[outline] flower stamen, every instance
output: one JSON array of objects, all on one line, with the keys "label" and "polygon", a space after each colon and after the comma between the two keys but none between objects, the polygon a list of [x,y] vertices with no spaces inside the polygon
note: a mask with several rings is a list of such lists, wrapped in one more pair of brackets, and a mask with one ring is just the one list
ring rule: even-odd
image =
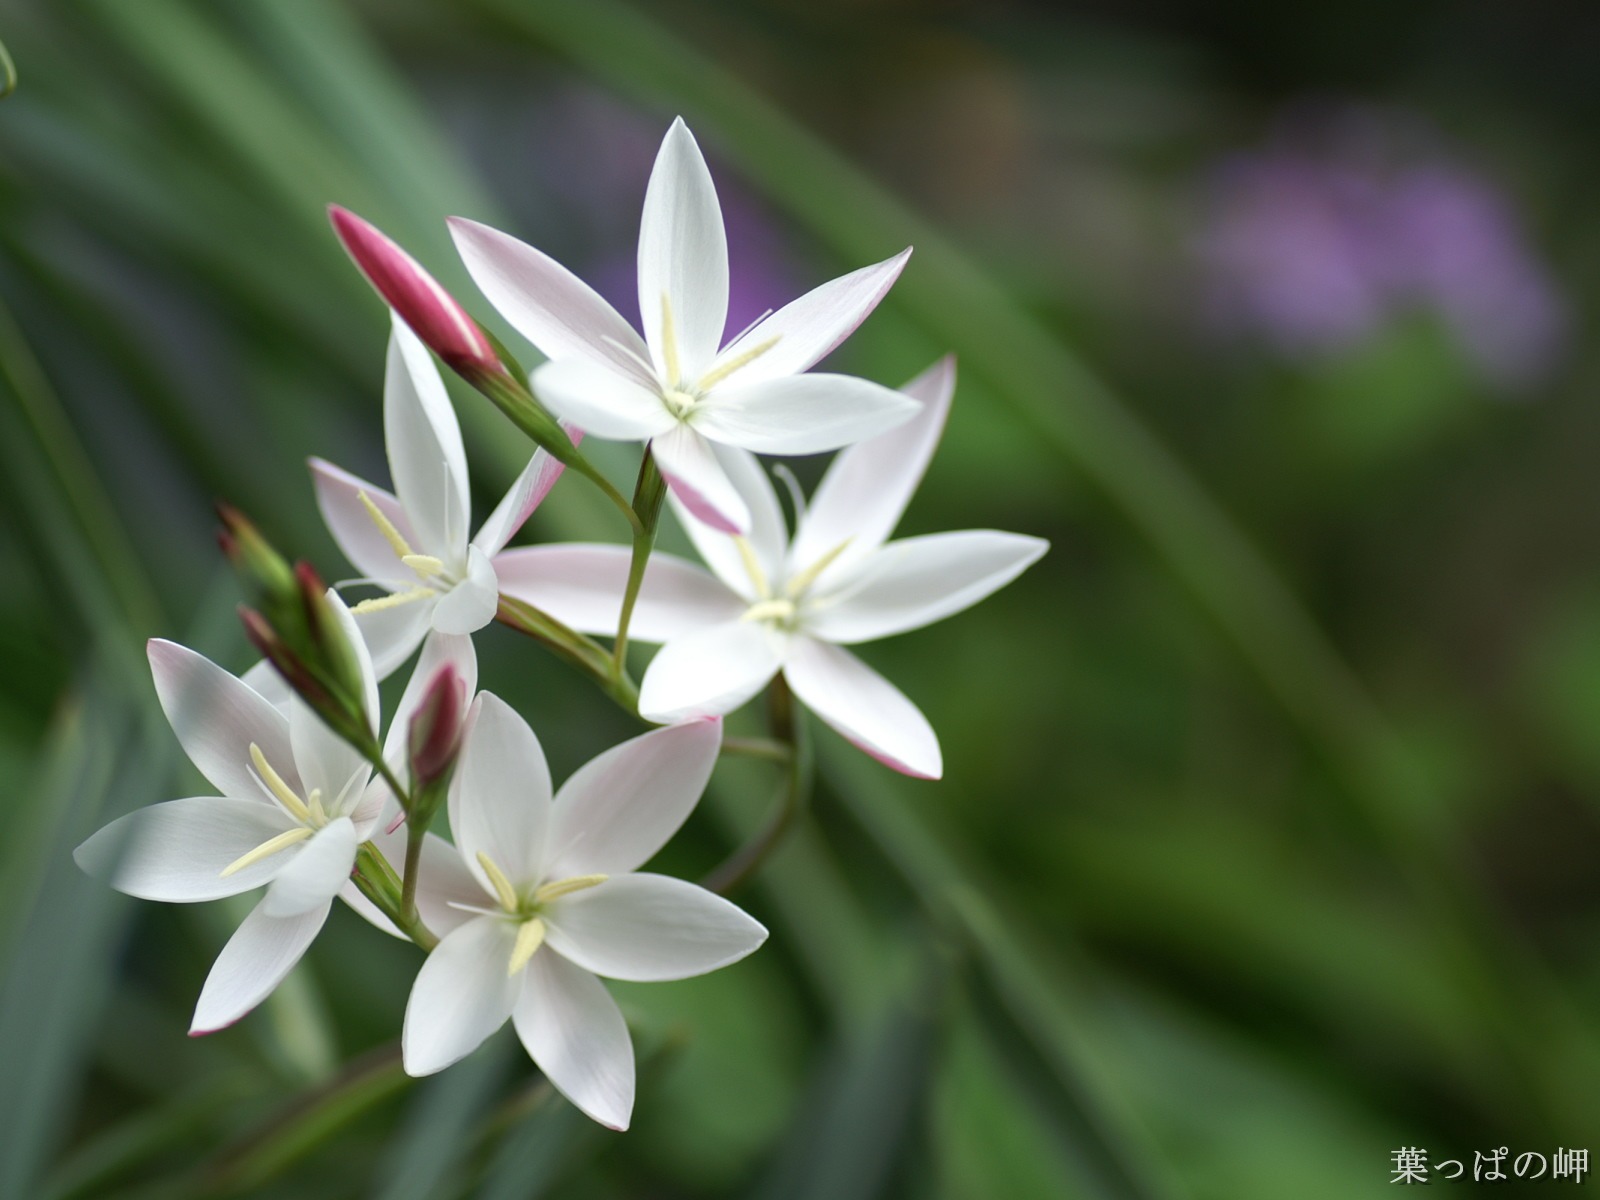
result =
[{"label": "flower stamen", "polygon": [[358,491],[358,498],[374,523],[396,555],[403,560],[414,552],[397,528],[364,491]]},{"label": "flower stamen", "polygon": [[773,336],[715,368],[702,377],[699,383],[699,389],[705,391],[724,380],[738,370],[766,353],[778,343],[780,336]]},{"label": "flower stamen", "polygon": [[744,621],[771,621],[781,625],[792,624],[797,614],[797,607],[792,599],[784,598],[772,598],[758,602],[747,609],[740,619]]},{"label": "flower stamen", "polygon": [[510,958],[507,972],[508,976],[514,976],[524,968],[543,943],[546,933],[546,924],[541,918],[533,917],[519,925]]},{"label": "flower stamen", "polygon": [[311,824],[319,828],[327,824],[328,818],[321,801],[322,794],[321,789],[313,788],[307,797],[306,806]]},{"label": "flower stamen", "polygon": [[792,597],[798,597],[848,548],[854,537],[846,539],[823,555],[789,581],[785,591]]},{"label": "flower stamen", "polygon": [[610,877],[605,874],[586,874],[544,884],[535,891],[534,898],[535,904],[543,905],[564,896],[602,884]]},{"label": "flower stamen", "polygon": [[758,594],[764,597],[770,595],[769,584],[752,545],[746,537],[735,534],[733,541],[748,575]]},{"label": "flower stamen", "polygon": [[514,913],[520,909],[520,900],[514,888],[505,873],[485,851],[479,851],[476,856],[480,865],[488,877],[502,908],[507,912]]},{"label": "flower stamen", "polygon": [[676,388],[680,382],[680,363],[675,334],[675,326],[670,299],[664,290],[661,297],[662,309],[662,351],[665,363],[667,381],[671,387]]},{"label": "flower stamen", "polygon": [[313,836],[314,831],[310,827],[302,825],[284,832],[261,844],[232,862],[219,873],[219,877],[227,877],[288,847]]},{"label": "flower stamen", "polygon": [[420,578],[427,579],[445,574],[445,567],[443,561],[435,556],[419,554],[404,554],[401,558],[402,563],[414,571]]},{"label": "flower stamen", "polygon": [[[258,744],[250,743],[249,754],[258,777],[271,793],[289,813],[303,824],[310,823],[311,815],[305,803],[288,786],[267,761]],[[226,874],[238,868],[236,864],[223,874]]]},{"label": "flower stamen", "polygon": [[434,589],[426,587],[415,587],[407,590],[361,601],[350,609],[353,614],[357,614],[384,610],[425,598],[436,594]]}]

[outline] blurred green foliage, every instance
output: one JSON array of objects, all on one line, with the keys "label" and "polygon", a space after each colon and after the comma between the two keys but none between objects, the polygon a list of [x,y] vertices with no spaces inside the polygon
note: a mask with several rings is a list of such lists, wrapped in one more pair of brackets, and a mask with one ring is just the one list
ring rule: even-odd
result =
[{"label": "blurred green foliage", "polygon": [[[1387,1188],[1391,1150],[1579,1147],[1600,1120],[1600,875],[1600,625],[1591,358],[1582,348],[1536,396],[1497,400],[1427,321],[1397,323],[1348,353],[1307,365],[1216,346],[1184,318],[1179,260],[1185,182],[1298,91],[1341,87],[1418,107],[1513,180],[1581,313],[1594,291],[1600,230],[1588,208],[1576,71],[1561,29],[1345,2],[1303,27],[1222,15],[1204,32],[1153,4],[1138,21],[1065,17],[1047,5],[754,4],[530,0],[351,5],[313,0],[18,0],[0,28],[23,83],[0,107],[0,773],[7,800],[0,868],[0,1195],[24,1197],[658,1197],[1234,1200],[1365,1196]],[[616,988],[635,1029],[643,1081],[634,1130],[621,1138],[592,1127],[544,1087],[507,1034],[443,1077],[407,1081],[392,1048],[417,955],[339,913],[286,987],[238,1028],[195,1043],[181,1036],[202,977],[237,913],[136,904],[77,875],[69,849],[107,817],[194,785],[152,701],[141,639],[172,636],[242,669],[232,584],[211,549],[208,500],[223,495],[334,578],[341,567],[316,515],[302,461],[313,452],[379,476],[383,315],[325,227],[324,204],[347,204],[398,237],[502,335],[455,261],[441,218],[457,212],[499,224],[578,262],[599,233],[535,156],[573,115],[573,96],[657,129],[679,111],[785,245],[799,287],[915,243],[906,278],[842,355],[853,370],[895,383],[952,349],[963,366],[951,427],[907,526],[1010,528],[1052,537],[1054,553],[978,611],[868,651],[940,729],[949,777],[937,786],[895,778],[822,733],[816,812],[742,900],[775,931],[766,949],[737,968],[679,985]],[[494,630],[481,641],[485,683],[529,712],[561,775],[629,730],[569,672],[530,645]],[[664,868],[702,872],[761,820],[773,781],[759,764],[727,764]],[[480,398],[457,395],[485,504],[528,451]],[[569,479],[529,526],[532,538],[623,538],[593,491]],[[1419,48],[1448,19],[1456,40],[1432,56]]]}]

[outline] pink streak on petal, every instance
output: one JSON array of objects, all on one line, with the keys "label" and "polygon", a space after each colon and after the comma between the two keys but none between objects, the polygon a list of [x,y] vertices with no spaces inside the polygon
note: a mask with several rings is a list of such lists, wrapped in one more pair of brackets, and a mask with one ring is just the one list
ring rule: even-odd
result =
[{"label": "pink streak on petal", "polygon": [[679,477],[662,468],[660,472],[673,492],[695,518],[719,533],[739,536],[747,532],[731,521],[717,508],[711,505],[703,495]]}]

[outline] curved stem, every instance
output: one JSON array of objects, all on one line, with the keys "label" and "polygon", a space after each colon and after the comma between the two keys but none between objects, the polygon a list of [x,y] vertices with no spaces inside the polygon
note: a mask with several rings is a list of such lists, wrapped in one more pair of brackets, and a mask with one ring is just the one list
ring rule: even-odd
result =
[{"label": "curved stem", "polygon": [[632,508],[641,523],[633,535],[629,571],[620,611],[618,627],[611,653],[613,673],[619,677],[625,670],[629,628],[651,554],[655,543],[661,508],[667,488],[648,444],[638,474]]},{"label": "curved stem", "polygon": [[812,762],[804,719],[781,673],[774,681],[768,694],[768,716],[776,741],[765,746],[782,746],[787,767],[777,805],[763,826],[748,840],[702,880],[702,886],[720,894],[728,894],[744,886],[760,869],[781,844],[809,804],[812,782]]}]

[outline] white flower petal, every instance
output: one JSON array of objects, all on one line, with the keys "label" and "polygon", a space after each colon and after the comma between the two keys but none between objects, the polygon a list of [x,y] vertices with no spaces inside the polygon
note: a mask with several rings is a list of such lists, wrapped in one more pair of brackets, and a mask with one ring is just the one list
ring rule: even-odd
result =
[{"label": "white flower petal", "polygon": [[377,929],[402,941],[410,942],[410,938],[390,921],[359,889],[353,881],[348,881],[339,891],[338,898]]},{"label": "white flower petal", "polygon": [[868,641],[925,626],[969,607],[1015,579],[1049,549],[1047,541],[1022,535],[989,531],[963,531],[910,538],[889,543],[859,565],[855,577],[847,582],[832,602],[826,593],[817,597],[817,608],[807,614],[806,630],[823,640],[844,644]]},{"label": "white flower petal", "polygon": [[596,437],[609,440],[644,441],[672,427],[677,420],[666,407],[658,391],[584,358],[567,358],[544,363],[533,372],[529,383],[540,401],[554,414]]},{"label": "white flower petal", "polygon": [[805,372],[837,347],[861,324],[888,292],[912,254],[909,248],[887,260],[855,271],[817,287],[756,324],[722,351],[712,369],[774,338],[774,345],[727,377],[741,386]]},{"label": "white flower petal", "polygon": [[790,570],[797,573],[845,543],[849,543],[817,581],[820,586],[847,576],[853,568],[886,542],[900,520],[931,459],[945,425],[955,384],[955,361],[947,356],[901,390],[922,405],[917,415],[895,429],[845,449],[833,461],[819,483],[797,528],[790,556]]},{"label": "white flower petal", "polygon": [[353,613],[354,619],[373,664],[376,678],[386,679],[410,658],[432,627],[432,613],[438,597],[427,595],[397,605]]},{"label": "white flower petal", "polygon": [[665,379],[669,362],[664,333],[664,298],[669,303],[680,378],[667,383],[697,381],[716,354],[726,325],[729,282],[727,247],[722,215],[711,176],[697,144],[681,118],[673,122],[662,144],[649,181],[643,211],[638,252],[639,296],[643,328],[659,374]]},{"label": "white flower petal", "polygon": [[529,518],[563,473],[564,465],[541,448],[532,457],[517,479],[474,537],[473,544],[492,557],[499,553]]},{"label": "white flower petal", "polygon": [[640,335],[592,288],[541,251],[509,235],[465,218],[453,217],[447,221],[459,253],[479,289],[514,328],[550,360],[583,357],[649,385],[655,381],[646,369],[650,353]]},{"label": "white flower petal", "polygon": [[902,773],[918,778],[937,779],[942,775],[942,759],[937,738],[923,714],[900,691],[848,651],[803,635],[794,639],[784,674],[795,695],[838,733],[881,762]]},{"label": "white flower petal", "polygon": [[407,544],[416,549],[420,540],[398,499],[388,491],[321,459],[313,458],[309,462],[317,503],[328,529],[345,557],[363,578],[377,581],[390,590],[415,582],[415,574],[402,563],[360,499],[363,492],[395,527]]},{"label": "white flower petal", "polygon": [[[712,452],[750,517],[743,537],[768,585],[775,586],[783,579],[788,533],[778,495],[764,466],[752,453],[729,446],[711,446]],[[705,523],[674,494],[670,498],[678,518],[703,560],[730,589],[750,602],[766,594],[751,575],[738,544],[722,526]]]},{"label": "white flower petal", "polygon": [[287,861],[273,879],[259,907],[265,916],[276,918],[290,917],[320,908],[324,911],[350,878],[359,841],[353,824],[348,817],[340,817],[329,823],[301,845],[283,853]]},{"label": "white flower petal", "polygon": [[876,436],[912,418],[918,410],[917,404],[901,393],[854,376],[812,373],[749,384],[719,386],[703,399],[692,415],[695,428],[710,440],[761,453],[801,455],[826,451]]},{"label": "white flower petal", "polygon": [[535,954],[525,973],[522,990],[511,1015],[517,1032],[530,1057],[558,1091],[590,1118],[614,1130],[627,1129],[636,1092],[633,1047],[623,1015],[604,985],[592,974],[569,963],[558,954],[548,951]]},{"label": "white flower petal", "polygon": [[465,1057],[502,1026],[512,1012],[523,978],[507,974],[515,936],[514,925],[496,916],[474,917],[446,936],[427,957],[412,988],[405,1013],[402,1037],[403,1068],[414,1077],[432,1074]]},{"label": "white flower petal", "polygon": [[392,327],[385,384],[384,412],[386,445],[396,493],[421,543],[412,549],[448,560],[456,558],[468,542],[469,488],[466,459],[458,422],[430,352],[397,315]]},{"label": "white flower petal", "polygon": [[757,622],[736,621],[687,634],[666,643],[652,660],[641,683],[639,710],[644,719],[660,723],[671,723],[732,712],[758,693],[782,666],[788,638]]},{"label": "white flower petal", "polygon": [[224,795],[240,799],[267,800],[251,773],[249,747],[254,742],[292,786],[298,781],[291,752],[288,719],[243,682],[203,656],[181,645],[160,639],[151,639],[146,647],[157,694],[170,725],[191,761]]},{"label": "white flower petal", "polygon": [[[628,546],[572,543],[523,547],[501,553],[494,560],[501,593],[532,605],[574,629],[587,633],[615,634],[631,556]],[[671,555],[656,552],[649,560],[630,626],[630,639],[655,644],[694,629],[735,619],[746,605],[705,569]]]},{"label": "white flower petal", "polygon": [[674,507],[721,535],[740,534],[750,530],[752,518],[747,502],[730,478],[725,464],[709,442],[687,425],[679,424],[667,432],[654,438],[650,445],[657,465],[669,488]]},{"label": "white flower petal", "polygon": [[549,769],[538,739],[523,718],[495,695],[485,692],[475,701],[469,733],[449,793],[450,824],[463,859],[490,896],[494,891],[476,856],[485,852],[517,887],[539,882],[545,859],[546,838],[552,794]]},{"label": "white flower petal", "polygon": [[80,868],[126,894],[149,900],[173,903],[206,901],[243,893],[266,884],[286,864],[283,856],[273,855],[223,878],[221,871],[257,847],[298,824],[275,803],[219,797],[197,797],[156,804],[125,815],[96,832],[75,850],[74,859]]},{"label": "white flower petal", "polygon": [[275,918],[263,912],[264,905],[258,905],[243,921],[216,960],[202,988],[190,1029],[191,1037],[214,1032],[239,1020],[269,995],[299,961],[324,924],[331,904],[286,918]]},{"label": "white flower petal", "polygon": [[485,552],[475,545],[467,548],[467,576],[441,596],[431,612],[433,629],[450,634],[470,634],[490,624],[495,618],[499,600],[498,582],[493,564]]},{"label": "white flower petal", "polygon": [[[363,756],[335,732],[297,695],[290,700],[290,721],[295,763],[302,785],[299,795],[308,800],[312,790],[320,791],[320,801],[326,812],[344,814],[354,808],[366,786],[368,767]],[[268,759],[270,765],[282,774],[282,767]],[[342,799],[344,807],[337,807]]]},{"label": "white flower petal", "polygon": [[240,676],[241,681],[274,707],[286,715],[290,698],[294,694],[287,682],[269,660],[263,659]]},{"label": "white flower petal", "polygon": [[624,742],[588,762],[567,780],[554,799],[549,833],[547,874],[552,880],[590,874],[618,875],[636,870],[660,849],[685,821],[700,798],[716,763],[723,735],[720,719],[687,723],[656,730]]},{"label": "white flower petal", "polygon": [[640,873],[617,876],[601,884],[566,896],[549,906],[547,944],[577,965],[602,976],[631,981],[675,980],[706,973],[748,956],[767,938],[767,929],[732,903],[694,884],[668,876]]}]

